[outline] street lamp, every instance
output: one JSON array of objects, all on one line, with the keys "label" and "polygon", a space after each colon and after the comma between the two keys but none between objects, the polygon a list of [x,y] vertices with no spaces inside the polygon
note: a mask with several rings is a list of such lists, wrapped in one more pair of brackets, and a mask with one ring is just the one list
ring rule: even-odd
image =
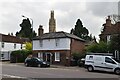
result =
[{"label": "street lamp", "polygon": [[31,20],[31,26],[33,30],[33,19],[31,18],[25,17],[27,16],[22,15],[22,17],[26,18]]}]

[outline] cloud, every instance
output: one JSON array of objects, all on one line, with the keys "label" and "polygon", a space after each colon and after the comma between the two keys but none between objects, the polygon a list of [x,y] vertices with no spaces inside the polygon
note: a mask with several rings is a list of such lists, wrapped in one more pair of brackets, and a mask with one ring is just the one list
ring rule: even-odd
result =
[{"label": "cloud", "polygon": [[107,15],[116,14],[118,14],[118,2],[94,2],[90,3],[92,2],[88,2],[86,3],[87,7],[86,5],[87,10],[92,12],[94,15],[103,17]]},{"label": "cloud", "polygon": [[45,33],[46,31],[47,33],[49,28],[48,24],[50,16],[50,10],[54,10],[55,14],[55,18],[57,23],[57,31],[62,31],[62,30],[66,32],[70,32],[71,28],[74,28],[74,26],[76,23],[77,19],[80,19],[85,27],[94,35],[98,37],[98,36],[100,33],[100,32],[102,25],[105,21],[105,17],[113,13],[117,13],[117,7],[118,7],[116,2],[84,2],[86,1],[80,2],[76,0],[74,2],[73,0],[69,1],[63,1],[59,2],[55,0],[53,2],[43,1],[35,1],[31,0],[29,1],[15,1],[9,2],[11,1],[5,2],[4,1],[0,3],[1,6],[0,7],[1,12],[0,15],[1,22],[0,23],[0,33],[2,33],[6,34],[10,32],[13,32],[14,34],[18,31],[20,30],[20,26],[18,25],[22,22],[22,18],[23,19],[21,15],[23,15],[27,17],[32,19],[33,21],[34,30],[37,32],[38,28],[39,25],[43,25]]}]

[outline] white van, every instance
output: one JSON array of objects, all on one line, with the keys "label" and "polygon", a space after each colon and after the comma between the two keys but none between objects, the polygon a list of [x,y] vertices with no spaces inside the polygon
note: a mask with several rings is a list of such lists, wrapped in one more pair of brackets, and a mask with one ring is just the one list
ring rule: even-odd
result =
[{"label": "white van", "polygon": [[90,72],[94,70],[99,70],[104,71],[113,72],[117,74],[120,74],[120,63],[116,60],[113,58],[111,54],[103,53],[89,53],[91,54],[87,54],[85,60],[85,65],[88,71]]}]

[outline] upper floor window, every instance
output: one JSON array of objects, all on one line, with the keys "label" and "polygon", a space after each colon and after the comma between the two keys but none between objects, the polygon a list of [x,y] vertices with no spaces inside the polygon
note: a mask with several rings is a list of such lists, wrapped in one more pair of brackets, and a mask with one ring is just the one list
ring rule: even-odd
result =
[{"label": "upper floor window", "polygon": [[108,35],[107,38],[107,42],[110,42],[111,38],[111,35]]},{"label": "upper floor window", "polygon": [[21,43],[21,48],[22,50],[22,46],[23,46]]},{"label": "upper floor window", "polygon": [[56,47],[59,46],[60,40],[61,39],[55,39],[55,43]]},{"label": "upper floor window", "polygon": [[14,44],[14,49],[16,49],[16,44]]},{"label": "upper floor window", "polygon": [[43,47],[43,40],[39,40],[40,46],[41,47]]},{"label": "upper floor window", "polygon": [[4,48],[5,44],[6,43],[2,42],[2,48]]}]

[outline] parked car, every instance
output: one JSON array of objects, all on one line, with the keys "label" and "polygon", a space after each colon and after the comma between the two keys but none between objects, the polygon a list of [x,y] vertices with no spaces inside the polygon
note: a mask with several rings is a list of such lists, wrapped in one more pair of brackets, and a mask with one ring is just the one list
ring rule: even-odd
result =
[{"label": "parked car", "polygon": [[88,71],[90,72],[96,70],[102,71],[113,72],[116,74],[120,74],[120,63],[116,60],[114,59],[112,55],[105,53],[104,54],[100,53],[92,53],[94,54],[90,53],[92,54],[87,54],[85,60],[85,65]]},{"label": "parked car", "polygon": [[84,67],[85,62],[85,58],[81,58],[83,59],[79,59],[77,62],[78,66],[80,67]]},{"label": "parked car", "polygon": [[26,58],[24,63],[26,67],[50,67],[50,63],[42,60],[36,57],[31,57],[33,58]]}]

